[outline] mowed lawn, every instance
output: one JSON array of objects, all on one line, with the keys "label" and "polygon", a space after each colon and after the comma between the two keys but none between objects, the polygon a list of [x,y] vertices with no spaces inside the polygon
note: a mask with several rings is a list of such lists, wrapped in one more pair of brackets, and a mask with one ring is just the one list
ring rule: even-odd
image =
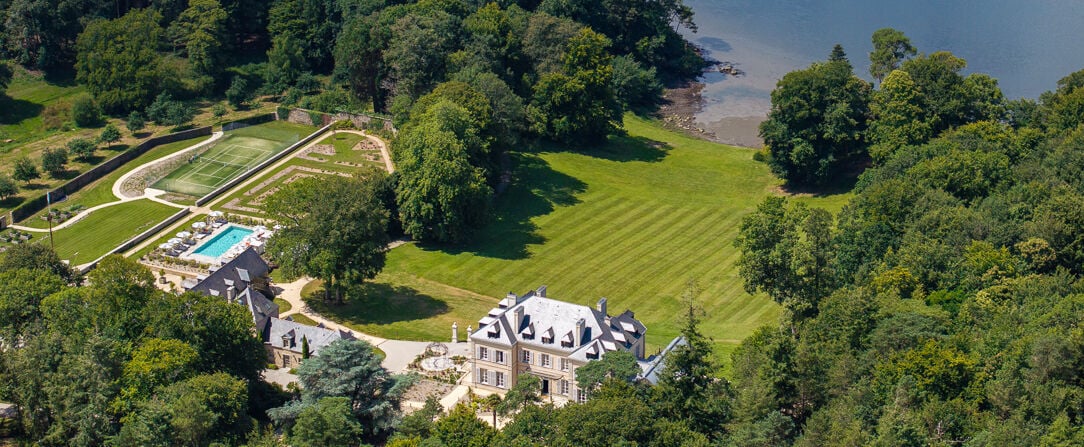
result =
[{"label": "mowed lawn", "polygon": [[[99,209],[68,227],[54,231],[55,248],[60,258],[71,260],[73,265],[84,264],[95,259],[129,239],[150,228],[180,210],[179,209],[145,199],[139,199]],[[50,239],[47,233],[40,233],[34,238],[47,245]]]},{"label": "mowed lawn", "polygon": [[[379,313],[382,308],[357,305],[325,309],[375,335],[396,338],[447,339],[451,321],[458,321],[461,327],[475,323],[509,291],[521,294],[545,283],[552,298],[593,306],[600,297],[608,297],[611,315],[630,309],[647,324],[649,348],[658,349],[679,334],[683,319],[682,292],[691,281],[702,290],[695,300],[706,313],[701,329],[716,341],[720,358],[759,326],[776,322],[780,308],[764,295],[752,296],[744,292],[736,264],[740,254],[733,245],[741,221],[764,197],[778,190],[779,182],[762,163],[753,161],[753,151],[702,141],[661,129],[655,124],[630,116],[624,123],[629,134],[600,149],[513,154],[515,168],[513,185],[495,202],[496,219],[479,233],[476,243],[463,247],[406,245],[390,251],[384,272],[374,282],[379,290],[400,290],[399,296],[420,284],[440,284],[478,294],[470,301],[442,294],[438,287],[430,287],[424,294],[446,306],[439,313],[408,316],[414,330],[406,331],[394,322],[381,322],[359,311]],[[802,202],[837,210],[847,196],[803,197]]]},{"label": "mowed lawn", "polygon": [[[121,200],[112,193],[112,187],[123,175],[144,164],[194,145],[210,137],[205,136],[175,142],[157,146],[99,179],[68,196],[66,200],[53,205],[57,209],[66,209],[80,204],[83,209],[110,202]],[[48,222],[40,218],[46,214],[48,210],[43,210],[19,224],[37,228],[48,228]]]}]

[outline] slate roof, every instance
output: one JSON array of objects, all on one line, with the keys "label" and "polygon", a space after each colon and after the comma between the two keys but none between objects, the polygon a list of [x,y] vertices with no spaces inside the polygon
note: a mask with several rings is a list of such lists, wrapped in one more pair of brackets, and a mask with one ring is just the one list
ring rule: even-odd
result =
[{"label": "slate roof", "polygon": [[[545,285],[522,296],[510,294],[500,302],[499,307],[492,309],[487,316],[480,320],[478,328],[471,336],[473,341],[510,347],[518,342],[525,345],[565,351],[567,357],[584,362],[598,358],[607,351],[627,350],[646,333],[646,326],[634,317],[633,313],[627,310],[620,315],[612,317],[595,308],[547,298],[545,294]],[[578,322],[581,327],[577,335]]]},{"label": "slate roof", "polygon": [[318,355],[319,351],[336,340],[345,339],[355,339],[352,333],[325,328],[321,326],[309,326],[287,319],[269,318],[263,332],[265,342],[277,348],[289,350],[301,354],[303,345],[302,338],[307,338],[311,355]]},{"label": "slate roof", "polygon": [[658,383],[660,374],[665,368],[665,359],[676,347],[688,345],[686,339],[682,336],[678,336],[670,342],[666,348],[658,354],[654,355],[647,359],[637,362],[641,369],[640,378],[653,385]]},{"label": "slate roof", "polygon": [[265,276],[270,270],[268,265],[251,246],[232,260],[207,276],[207,278],[201,281],[189,290],[201,293],[210,296],[227,296],[226,290],[231,286],[235,287],[236,291],[240,291],[244,289],[251,283],[253,278]]},{"label": "slate roof", "polygon": [[[277,318],[279,313],[279,306],[263,294],[250,286],[253,279],[265,276],[269,270],[269,266],[253,249],[251,247],[219,269],[211,273],[188,290],[206,295],[228,299],[243,306],[251,313],[255,327],[261,328],[266,326],[268,318]],[[233,293],[231,300],[230,296],[231,288]]]}]

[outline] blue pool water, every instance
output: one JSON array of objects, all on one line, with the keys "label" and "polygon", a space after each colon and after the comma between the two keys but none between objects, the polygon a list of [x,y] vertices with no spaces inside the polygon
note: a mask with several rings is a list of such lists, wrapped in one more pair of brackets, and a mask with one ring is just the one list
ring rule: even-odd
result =
[{"label": "blue pool water", "polygon": [[227,252],[230,248],[239,243],[247,236],[254,232],[252,230],[232,225],[230,225],[225,230],[196,248],[193,254],[206,256],[216,258]]}]

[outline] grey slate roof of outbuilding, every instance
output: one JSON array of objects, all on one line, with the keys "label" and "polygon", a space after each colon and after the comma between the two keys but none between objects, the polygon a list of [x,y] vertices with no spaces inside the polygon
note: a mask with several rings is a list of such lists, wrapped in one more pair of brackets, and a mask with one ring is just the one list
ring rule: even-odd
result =
[{"label": "grey slate roof of outbuilding", "polygon": [[[302,338],[308,338],[310,355],[318,355],[319,351],[336,340],[345,339],[355,339],[352,333],[330,329],[320,326],[310,326],[286,319],[270,318],[264,330],[264,340],[276,348],[286,349],[298,353],[302,353]],[[284,335],[286,339],[286,344],[284,344]]]},{"label": "grey slate roof of outbuilding", "polygon": [[[501,303],[499,307],[491,310],[488,316],[479,321],[479,328],[471,334],[472,340],[511,347],[515,343],[564,351],[569,358],[585,362],[599,357],[605,352],[628,348],[646,333],[646,327],[628,310],[617,316],[611,317],[596,309],[586,306],[552,299],[545,297],[545,285],[520,297],[510,293]],[[576,325],[579,320],[583,321],[582,331],[579,335],[580,344],[576,344]],[[562,342],[572,342],[570,346],[565,346]],[[553,339],[547,339],[552,332]]]},{"label": "grey slate roof of outbuilding", "polygon": [[641,369],[640,378],[653,385],[658,383],[660,375],[665,368],[665,361],[668,355],[677,347],[687,345],[686,339],[682,336],[678,336],[671,341],[666,348],[659,353],[647,359],[637,362]]},{"label": "grey slate roof of outbuilding", "polygon": [[230,295],[229,290],[233,288],[233,296],[232,301],[243,306],[251,313],[255,327],[259,328],[266,327],[267,319],[278,317],[280,307],[260,292],[251,287],[252,280],[266,275],[270,269],[267,263],[253,249],[249,248],[188,290],[206,295],[229,299]]},{"label": "grey slate roof of outbuilding", "polygon": [[210,274],[189,290],[210,296],[226,296],[226,289],[232,285],[238,291],[242,290],[250,284],[253,278],[265,276],[270,270],[268,265],[253,248],[249,248],[229,262]]}]

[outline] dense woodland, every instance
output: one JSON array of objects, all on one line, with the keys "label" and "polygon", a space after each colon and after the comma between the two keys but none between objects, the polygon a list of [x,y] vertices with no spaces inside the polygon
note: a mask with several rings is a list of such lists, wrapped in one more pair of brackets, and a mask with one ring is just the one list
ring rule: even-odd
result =
[{"label": "dense woodland", "polygon": [[[121,259],[109,258],[81,285],[50,251],[33,245],[0,258],[0,336],[3,340],[0,399],[18,404],[22,437],[44,445],[226,445],[563,446],[1084,445],[1084,173],[1084,71],[1070,74],[1037,100],[1005,100],[991,76],[961,73],[967,63],[948,52],[919,53],[898,30],[875,33],[870,83],[858,78],[843,48],[833,48],[828,60],[784,76],[772,96],[772,110],[761,131],[768,148],[758,156],[792,187],[817,188],[859,171],[853,198],[838,215],[771,196],[742,221],[740,267],[747,291],[766,293],[786,310],[780,321],[760,329],[735,351],[729,376],[722,377],[697,323],[706,318],[690,303],[683,332],[690,343],[674,352],[657,387],[632,382],[627,356],[608,354],[579,379],[592,392],[588,402],[555,409],[541,402],[527,379],[502,399],[486,399],[443,414],[434,402],[406,417],[394,409],[409,379],[387,375],[365,344],[340,344],[298,368],[306,391],[282,393],[256,379],[266,360],[243,309],[215,299],[157,292],[144,269]],[[485,220],[487,200],[500,175],[501,152],[525,138],[547,139],[573,147],[598,141],[617,129],[622,112],[658,102],[661,82],[697,74],[704,64],[672,26],[691,26],[691,12],[678,1],[386,2],[215,2],[132,4],[17,0],[9,2],[3,32],[10,58],[50,70],[72,67],[109,114],[141,111],[164,94],[179,98],[224,94],[239,101],[260,93],[321,110],[369,110],[390,113],[402,129],[394,145],[400,174],[361,186],[381,200],[349,205],[353,214],[397,226],[418,240],[462,242]],[[491,409],[508,419],[499,432],[475,416],[475,409]],[[303,204],[309,192],[303,184],[279,202]],[[309,275],[328,264],[292,266]],[[298,239],[321,228],[297,225]],[[386,239],[383,226],[363,229]]]}]

